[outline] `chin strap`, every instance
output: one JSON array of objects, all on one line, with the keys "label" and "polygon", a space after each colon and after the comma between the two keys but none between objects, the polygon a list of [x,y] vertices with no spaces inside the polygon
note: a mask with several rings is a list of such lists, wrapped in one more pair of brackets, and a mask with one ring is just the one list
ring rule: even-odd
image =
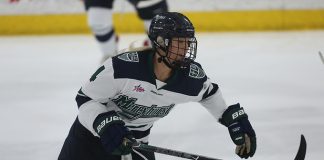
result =
[{"label": "chin strap", "polygon": [[163,58],[161,57],[160,58],[159,56],[158,61],[160,64],[163,60]]},{"label": "chin strap", "polygon": [[[172,66],[166,59],[166,56],[162,56],[160,52],[156,49],[156,51],[160,57],[158,58],[158,62],[161,63],[162,62],[168,67],[172,69],[176,69],[173,67]],[[167,52],[165,50],[162,51]]]}]

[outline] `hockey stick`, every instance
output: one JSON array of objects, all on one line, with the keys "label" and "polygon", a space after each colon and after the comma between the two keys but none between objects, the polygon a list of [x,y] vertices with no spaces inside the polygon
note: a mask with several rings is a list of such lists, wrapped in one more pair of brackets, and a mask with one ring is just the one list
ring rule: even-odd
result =
[{"label": "hockey stick", "polygon": [[[154,152],[172,156],[174,156],[188,159],[195,160],[220,160],[222,159],[212,158],[195,154],[187,153],[180,151],[173,150],[165,148],[158,147],[145,144],[136,142],[137,143],[133,143],[132,145],[134,149],[137,149],[150,152]],[[304,160],[305,158],[307,145],[306,142],[304,135],[301,135],[301,139],[298,151],[296,156],[294,160]]]},{"label": "hockey stick", "polygon": [[324,65],[324,58],[321,52],[319,52],[319,55],[322,62]]},{"label": "hockey stick", "polygon": [[222,159],[212,158],[195,154],[188,153],[174,150],[149,145],[141,143],[134,143],[133,146],[134,149],[137,149],[149,152],[154,152],[163,154],[173,156],[189,159],[196,160],[220,160]]},{"label": "hockey stick", "polygon": [[306,142],[304,135],[301,135],[301,139],[299,148],[296,156],[294,160],[304,160],[305,158],[307,145]]},{"label": "hockey stick", "polygon": [[180,151],[173,150],[165,148],[158,147],[145,144],[139,143],[134,143],[133,146],[134,149],[137,149],[150,152],[154,152],[163,154],[173,156],[189,159],[194,160],[220,160],[222,159],[212,158],[195,154],[187,153]]}]

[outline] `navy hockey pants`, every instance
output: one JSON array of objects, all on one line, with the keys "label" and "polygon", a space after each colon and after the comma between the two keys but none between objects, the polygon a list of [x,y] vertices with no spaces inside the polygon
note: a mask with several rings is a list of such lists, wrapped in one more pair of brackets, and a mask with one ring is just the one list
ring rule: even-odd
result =
[{"label": "navy hockey pants", "polygon": [[[67,137],[64,143],[58,158],[58,160],[121,160],[121,156],[110,155],[105,152],[98,137],[93,136],[91,132],[87,130],[84,126],[79,123],[78,117],[73,124]],[[155,158],[154,153],[142,151],[137,151],[148,160],[155,160]],[[135,160],[146,160],[140,156],[136,152],[132,152],[132,159]]]}]

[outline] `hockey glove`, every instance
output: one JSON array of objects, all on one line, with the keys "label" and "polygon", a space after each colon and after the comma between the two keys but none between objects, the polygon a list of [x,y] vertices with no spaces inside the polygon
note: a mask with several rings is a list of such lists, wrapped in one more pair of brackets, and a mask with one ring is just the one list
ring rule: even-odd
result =
[{"label": "hockey glove", "polygon": [[133,137],[131,133],[125,126],[125,124],[123,120],[119,117],[115,111],[111,111],[106,113],[101,114],[95,119],[94,124],[93,126],[96,132],[100,137],[100,140],[106,152],[110,154],[117,155],[125,155],[131,153],[132,149],[132,147],[129,142],[136,142],[135,138]]},{"label": "hockey glove", "polygon": [[244,111],[242,107],[241,108],[239,102],[238,104],[232,105],[227,108],[223,114],[221,119],[219,120],[221,124],[225,125],[228,129],[230,136],[232,140],[237,146],[235,151],[237,155],[241,157],[246,159],[253,156],[256,150],[257,145],[256,144],[256,136],[255,132],[250,123],[247,115]]}]

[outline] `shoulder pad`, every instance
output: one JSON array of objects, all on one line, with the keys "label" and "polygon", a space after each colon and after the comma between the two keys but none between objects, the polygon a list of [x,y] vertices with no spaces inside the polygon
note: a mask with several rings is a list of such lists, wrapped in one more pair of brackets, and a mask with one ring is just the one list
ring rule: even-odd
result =
[{"label": "shoulder pad", "polygon": [[189,68],[190,69],[189,72],[189,77],[197,79],[201,79],[205,77],[206,75],[204,71],[201,67],[194,63],[192,63]]},{"label": "shoulder pad", "polygon": [[118,55],[118,59],[129,62],[139,62],[139,57],[137,52],[124,52],[126,53],[122,53],[121,55]]}]

